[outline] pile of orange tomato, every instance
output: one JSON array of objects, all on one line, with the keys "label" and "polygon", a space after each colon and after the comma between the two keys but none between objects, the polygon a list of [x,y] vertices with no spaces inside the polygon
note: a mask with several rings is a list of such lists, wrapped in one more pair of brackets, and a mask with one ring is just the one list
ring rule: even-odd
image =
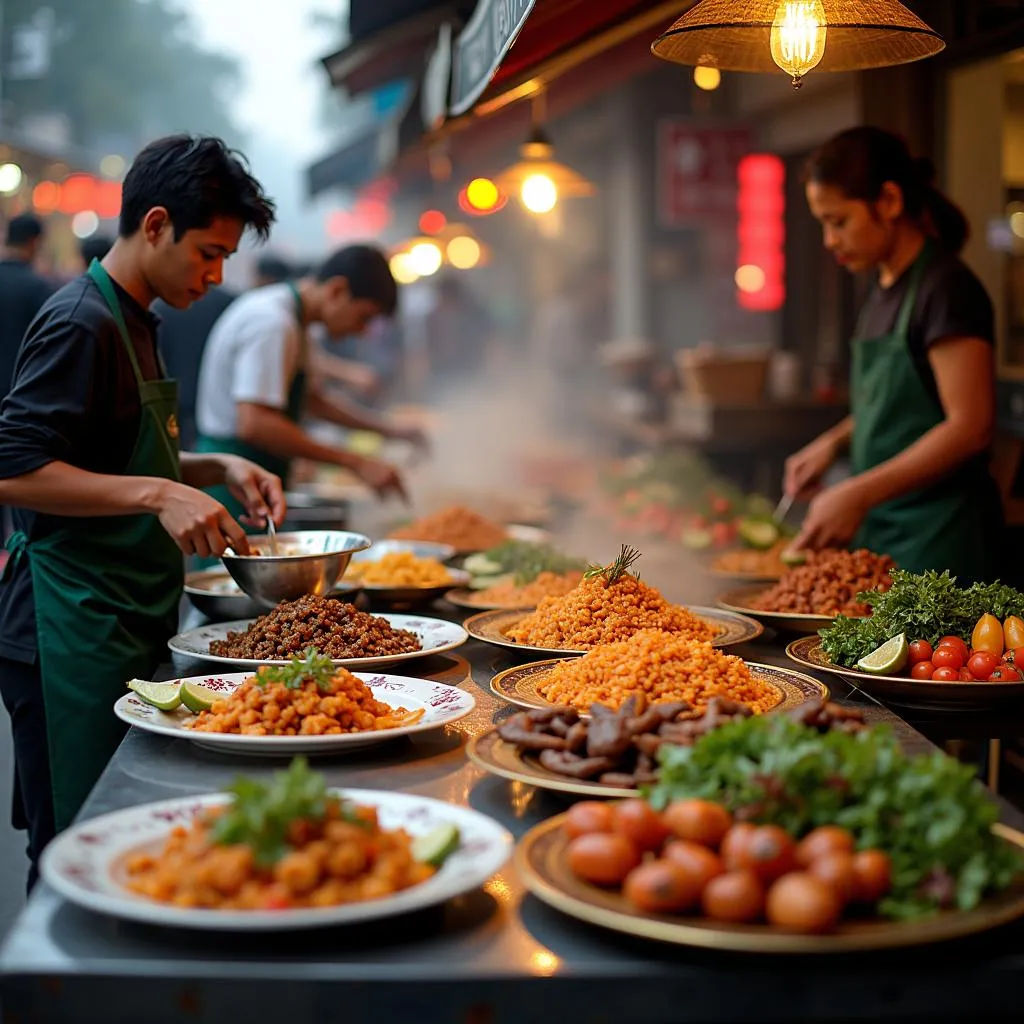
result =
[{"label": "pile of orange tomato", "polygon": [[762,921],[798,933],[818,933],[832,930],[853,907],[870,909],[890,890],[892,865],[888,856],[880,850],[855,851],[854,835],[841,827],[818,827],[799,841],[779,826],[735,822],[727,809],[712,802],[694,799],[674,801],[660,814],[640,797],[615,803],[591,801],[579,802],[567,813],[562,827],[569,840],[565,853],[567,866],[579,879],[604,888],[620,888],[627,901],[640,912],[662,914],[700,913],[716,921],[747,924]]},{"label": "pile of orange tomato", "polygon": [[946,636],[934,647],[925,640],[915,640],[909,644],[909,665],[911,678],[919,680],[978,682],[1018,682],[1024,680],[1024,620],[1012,615],[1002,622],[994,615],[986,614],[980,618],[972,633],[971,646],[958,636]]}]

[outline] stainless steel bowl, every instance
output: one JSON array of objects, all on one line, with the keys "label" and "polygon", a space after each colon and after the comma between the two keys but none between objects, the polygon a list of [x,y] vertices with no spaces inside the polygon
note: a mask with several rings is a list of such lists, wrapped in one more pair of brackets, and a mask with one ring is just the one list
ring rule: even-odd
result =
[{"label": "stainless steel bowl", "polygon": [[271,543],[269,536],[256,536],[248,538],[251,546],[260,550],[260,556],[239,556],[229,551],[223,557],[224,566],[245,593],[254,599],[272,604],[285,600],[293,600],[308,594],[327,594],[346,570],[353,555],[370,547],[371,541],[363,535],[344,531],[302,531],[277,534],[278,550],[284,553],[274,556],[270,555]]},{"label": "stainless steel bowl", "polygon": [[231,621],[256,617],[266,611],[266,606],[245,594],[227,571],[221,567],[189,573],[185,577],[185,591],[194,607],[212,622]]}]

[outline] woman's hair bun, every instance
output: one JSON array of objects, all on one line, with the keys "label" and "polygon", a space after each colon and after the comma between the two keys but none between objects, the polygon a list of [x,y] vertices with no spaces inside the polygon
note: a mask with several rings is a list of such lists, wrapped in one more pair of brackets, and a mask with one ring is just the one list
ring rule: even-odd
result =
[{"label": "woman's hair bun", "polygon": [[936,168],[933,162],[929,157],[918,157],[913,160],[914,169],[919,180],[924,185],[929,186],[934,183],[936,176]]}]

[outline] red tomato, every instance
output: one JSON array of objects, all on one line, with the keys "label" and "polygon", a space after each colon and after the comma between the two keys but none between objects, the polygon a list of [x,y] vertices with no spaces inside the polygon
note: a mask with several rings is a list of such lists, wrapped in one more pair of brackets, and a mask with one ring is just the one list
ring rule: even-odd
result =
[{"label": "red tomato", "polygon": [[966,655],[952,645],[943,647],[941,644],[935,651],[931,659],[936,669],[947,668],[954,669],[957,673],[964,665],[966,659]]},{"label": "red tomato", "polygon": [[1019,664],[1024,665],[1024,648],[1011,648],[1004,653],[1002,657],[1002,661],[1012,664]]},{"label": "red tomato", "polygon": [[930,662],[933,654],[933,647],[925,640],[918,640],[913,642],[909,646],[909,661],[911,665],[923,662]]},{"label": "red tomato", "polygon": [[990,676],[988,681],[997,682],[1019,682],[1024,678],[1019,670],[1013,664],[1005,663],[998,666]]},{"label": "red tomato", "polygon": [[913,665],[911,672],[911,677],[916,680],[931,680],[935,672],[935,665],[930,661],[922,661]]},{"label": "red tomato", "polygon": [[657,851],[670,835],[670,830],[646,800],[634,797],[615,804],[612,808],[612,818],[615,831],[629,839],[641,851]]},{"label": "red tomato", "polygon": [[968,668],[964,667],[959,670],[959,681],[964,682],[969,682],[976,681],[975,677],[971,673]]},{"label": "red tomato", "polygon": [[971,656],[967,664],[967,668],[974,680],[988,680],[992,673],[1000,664],[999,659],[991,653],[978,651]]},{"label": "red tomato", "polygon": [[941,647],[951,645],[957,648],[962,652],[965,662],[969,654],[969,649],[967,643],[961,638],[956,636],[948,635],[942,638],[937,646]]},{"label": "red tomato", "polygon": [[959,669],[955,669],[950,667],[941,667],[936,669],[932,677],[933,681],[941,681],[946,682],[959,681]]}]

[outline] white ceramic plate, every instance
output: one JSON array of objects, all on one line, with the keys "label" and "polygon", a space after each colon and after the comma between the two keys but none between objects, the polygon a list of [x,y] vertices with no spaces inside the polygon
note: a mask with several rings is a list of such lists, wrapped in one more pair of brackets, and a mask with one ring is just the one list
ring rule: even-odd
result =
[{"label": "white ceramic plate", "polygon": [[404,913],[435,905],[480,887],[507,862],[512,848],[512,836],[496,822],[475,811],[422,796],[351,788],[339,793],[359,804],[376,807],[382,828],[404,828],[411,836],[426,834],[439,825],[452,822],[460,831],[461,845],[432,878],[421,884],[384,898],[326,908],[302,908],[272,911],[235,911],[182,908],[156,902],[129,892],[121,883],[124,858],[137,849],[158,847],[176,825],[187,825],[197,813],[228,800],[223,794],[206,794],[128,808],[79,823],[59,835],[45,850],[40,866],[44,879],[65,899],[95,912],[148,924],[218,931],[279,931],[354,924]]},{"label": "white ceramic plate", "polygon": [[[466,642],[468,635],[461,626],[444,620],[413,615],[383,614],[377,617],[384,619],[394,628],[411,631],[419,637],[422,650],[382,657],[335,659],[334,664],[351,669],[364,668],[410,660],[451,650]],[[239,669],[256,668],[263,664],[286,665],[286,660],[265,661],[225,657],[209,654],[212,641],[225,640],[229,632],[243,632],[254,620],[240,620],[209,625],[178,634],[168,642],[169,649],[174,653],[215,663],[235,666]]]},{"label": "white ceramic plate", "polygon": [[[171,712],[164,712],[143,701],[131,691],[115,702],[114,712],[122,721],[145,731],[190,741],[199,746],[227,753],[285,756],[302,754],[337,753],[385,742],[394,738],[434,730],[463,718],[473,710],[476,702],[472,694],[453,686],[432,681],[399,676],[361,673],[357,676],[367,684],[377,699],[394,707],[404,707],[411,712],[424,708],[424,716],[415,724],[390,729],[333,735],[261,736],[201,732],[187,727],[196,717],[183,706]],[[251,672],[209,677],[192,678],[193,682],[229,694],[251,676]]]}]

